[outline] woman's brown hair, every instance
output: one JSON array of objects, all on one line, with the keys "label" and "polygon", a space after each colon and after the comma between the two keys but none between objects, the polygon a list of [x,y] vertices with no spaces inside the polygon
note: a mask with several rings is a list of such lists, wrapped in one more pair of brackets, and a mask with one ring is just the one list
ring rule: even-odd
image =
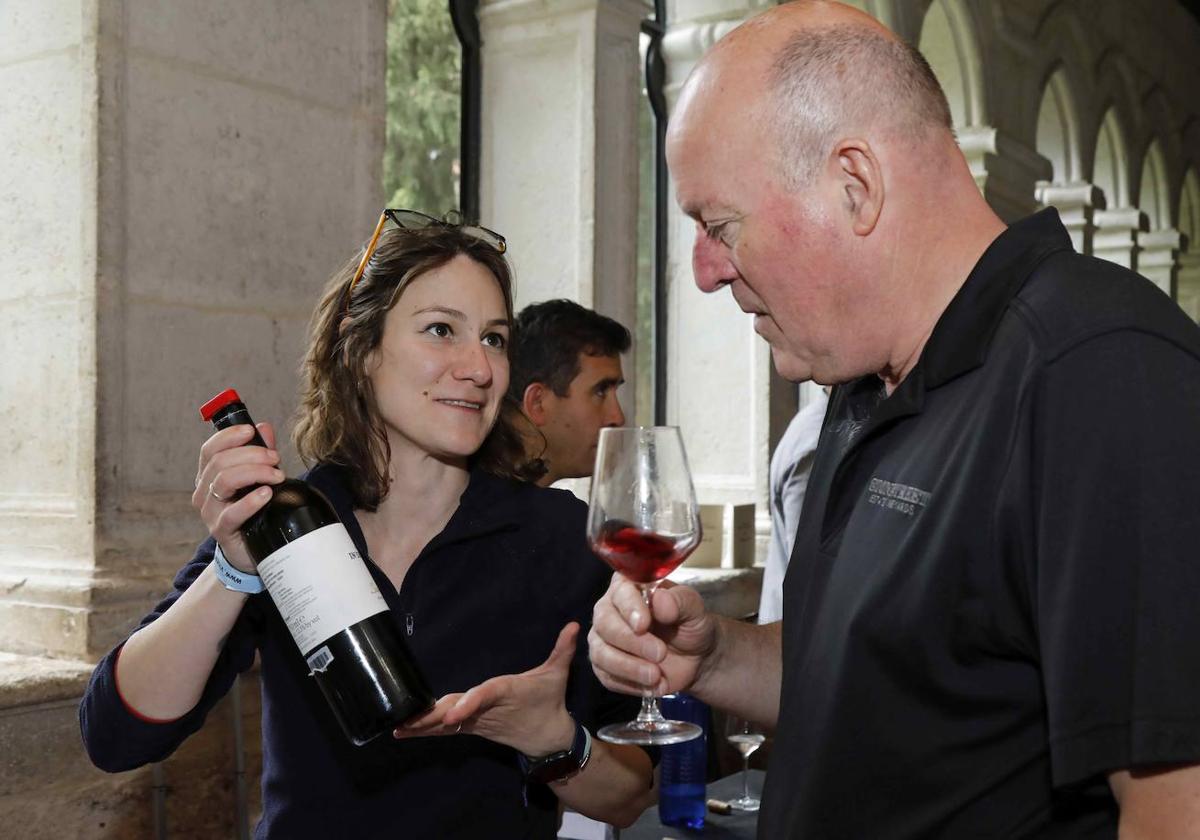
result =
[{"label": "woman's brown hair", "polygon": [[[356,508],[374,511],[388,492],[390,449],[382,420],[379,416],[367,365],[382,339],[387,314],[413,280],[446,264],[461,253],[488,269],[495,278],[503,296],[507,319],[514,320],[511,272],[505,257],[488,243],[451,225],[414,230],[386,229],[348,301],[346,292],[361,259],[361,251],[332,276],[311,319],[309,345],[301,367],[301,391],[293,439],[305,463],[334,463],[348,468],[349,489]],[[517,477],[517,466],[523,459],[521,440],[513,424],[519,411],[503,394],[496,424],[469,463],[501,476]]]}]

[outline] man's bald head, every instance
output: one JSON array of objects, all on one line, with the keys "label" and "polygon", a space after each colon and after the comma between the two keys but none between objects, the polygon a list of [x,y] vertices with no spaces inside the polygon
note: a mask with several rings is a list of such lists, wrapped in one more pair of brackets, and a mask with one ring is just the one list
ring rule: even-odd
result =
[{"label": "man's bald head", "polygon": [[910,370],[930,329],[986,246],[1004,227],[985,202],[954,139],[946,100],[926,62],[872,17],[842,4],[809,0],[775,7],[725,36],[699,63],[682,90],[668,130],[667,155],[679,207],[697,223],[691,261],[698,289],[709,293],[727,287],[742,310],[755,316],[754,330],[770,343],[776,368],[788,379],[836,383],[874,372],[893,386]]},{"label": "man's bald head", "polygon": [[845,5],[817,0],[798,0],[772,9],[748,21],[719,42],[701,62],[689,83],[700,90],[684,92],[681,104],[693,99],[726,98],[721,114],[729,107],[746,111],[742,117],[772,127],[781,168],[793,187],[807,184],[840,137],[882,134],[919,143],[930,131],[954,132],[947,99],[924,56],[869,15]]}]

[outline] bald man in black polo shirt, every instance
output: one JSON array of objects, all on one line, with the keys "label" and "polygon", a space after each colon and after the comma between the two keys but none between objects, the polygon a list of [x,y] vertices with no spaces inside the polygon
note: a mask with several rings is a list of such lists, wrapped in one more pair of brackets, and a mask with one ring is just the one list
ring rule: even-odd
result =
[{"label": "bald man in black polo shirt", "polygon": [[838,3],[797,2],[774,8],[723,38],[690,75],[672,119],[667,151],[680,205],[698,224],[692,261],[698,286],[707,293],[728,287],[788,378],[834,385],[784,588],[784,621],[758,628],[707,614],[697,593],[683,585],[657,590],[652,625],[635,587],[617,577],[597,608],[590,638],[593,666],[606,686],[629,692],[688,689],[712,704],[776,729],[758,833],[761,838],[1117,837],[1188,837],[1200,832],[1200,507],[1200,330],[1149,282],[1117,266],[1076,254],[1056,212],[1050,209],[1006,228],[984,201],[954,138],[945,98],[925,61],[872,18]]}]

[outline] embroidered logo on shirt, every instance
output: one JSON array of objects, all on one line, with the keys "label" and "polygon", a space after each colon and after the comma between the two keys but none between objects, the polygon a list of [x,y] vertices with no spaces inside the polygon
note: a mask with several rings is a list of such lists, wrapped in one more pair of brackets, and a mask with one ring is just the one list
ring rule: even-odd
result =
[{"label": "embroidered logo on shirt", "polygon": [[868,486],[868,503],[888,510],[892,510],[911,517],[928,504],[932,497],[930,492],[916,487],[873,477]]}]

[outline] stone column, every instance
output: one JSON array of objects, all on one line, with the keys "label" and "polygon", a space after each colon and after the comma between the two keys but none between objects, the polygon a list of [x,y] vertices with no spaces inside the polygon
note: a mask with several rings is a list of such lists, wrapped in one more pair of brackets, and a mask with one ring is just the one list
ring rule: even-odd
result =
[{"label": "stone column", "polygon": [[1138,256],[1140,249],[1138,242],[1138,234],[1148,230],[1148,221],[1146,215],[1136,208],[1124,207],[1099,211],[1094,214],[1096,229],[1093,238],[1093,247],[1094,255],[1133,270],[1138,270]]},{"label": "stone column", "polygon": [[1139,250],[1137,270],[1153,282],[1166,293],[1176,299],[1177,277],[1179,267],[1178,256],[1183,246],[1183,238],[1180,232],[1174,229],[1164,229],[1139,233],[1137,240]]},{"label": "stone column", "polygon": [[[0,407],[7,433],[0,447],[0,649],[32,649],[53,635],[52,650],[82,650],[93,555],[93,490],[89,481],[94,450],[95,370],[97,130],[95,108],[98,84],[94,24],[82,2],[53,5],[26,0],[18,10],[7,8],[0,38],[0,193],[0,311],[7,328],[0,333]],[[58,610],[43,609],[47,601],[58,601]]]},{"label": "stone column", "polygon": [[1094,246],[1093,239],[1095,231],[1094,213],[1104,208],[1104,196],[1102,191],[1094,185],[1086,182],[1064,183],[1038,182],[1036,193],[1037,203],[1044,207],[1054,206],[1058,211],[1063,223],[1070,235],[1076,251],[1082,254],[1092,254]]},{"label": "stone column", "polygon": [[[769,453],[796,409],[796,388],[775,375],[767,344],[753,332],[751,319],[738,309],[727,291],[707,296],[696,288],[691,268],[691,249],[695,233],[694,223],[673,204],[669,232],[668,301],[669,323],[668,422],[680,425],[702,503],[755,503],[760,557],[770,531],[767,485]],[[772,3],[680,0],[669,9],[670,26],[664,40],[668,108],[673,108],[683,81],[702,55],[720,38],[747,17]]]},{"label": "stone column", "polygon": [[992,209],[1006,222],[1015,221],[1037,210],[1036,187],[1039,181],[1047,181],[1052,173],[1051,163],[1038,153],[993,126],[970,126],[956,129],[959,146],[966,157],[976,182]]},{"label": "stone column", "polygon": [[[633,330],[636,314],[638,157],[637,134],[641,79],[638,45],[640,21],[653,11],[647,0],[484,0],[479,11],[483,51],[481,221],[506,235],[515,272],[518,307],[547,298],[566,297],[613,317]],[[621,395],[627,416],[634,417],[633,387],[627,384]],[[626,358],[627,379],[636,368],[635,358]]]},{"label": "stone column", "polygon": [[1196,250],[1180,254],[1178,260],[1179,264],[1177,276],[1177,300],[1182,309],[1194,320],[1200,323],[1200,245],[1192,245]]},{"label": "stone column", "polygon": [[385,3],[381,0],[299,6],[285,0],[140,4],[121,0],[13,0],[5,5],[0,40],[0,300],[7,329],[0,333],[0,382],[8,434],[0,450],[0,649],[89,659],[111,646],[169,583],[205,531],[189,504],[199,445],[209,433],[195,411],[203,400],[229,384],[241,388],[257,417],[275,422],[285,438],[307,318],[326,277],[366,238],[378,213],[384,125]]}]

